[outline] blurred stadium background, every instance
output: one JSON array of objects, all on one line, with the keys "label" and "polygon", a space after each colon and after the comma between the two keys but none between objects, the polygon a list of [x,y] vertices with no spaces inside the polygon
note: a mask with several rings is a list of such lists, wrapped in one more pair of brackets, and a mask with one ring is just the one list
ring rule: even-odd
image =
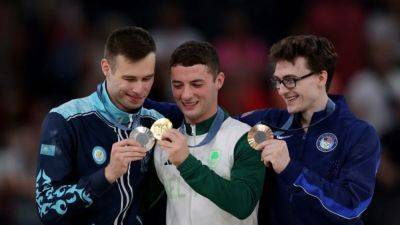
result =
[{"label": "blurred stadium background", "polygon": [[94,91],[97,83],[103,80],[99,64],[106,37],[115,28],[126,25],[136,25],[148,29],[156,40],[158,51],[156,82],[150,97],[156,100],[172,101],[169,88],[168,59],[173,49],[186,40],[207,40],[216,46],[221,59],[221,66],[227,77],[220,99],[221,104],[233,114],[265,107],[283,107],[282,103],[266,81],[270,70],[267,57],[269,47],[278,40],[288,35],[308,33],[322,35],[333,41],[339,54],[339,59],[333,87],[330,92],[345,95],[355,114],[374,125],[382,139],[383,151],[374,198],[370,207],[363,216],[366,225],[378,224],[383,225],[400,224],[400,152],[397,142],[400,138],[400,0],[300,0],[296,1],[284,0],[249,1],[241,0],[219,0],[164,1],[150,0],[129,1],[19,0],[0,0],[0,115],[1,119],[0,128],[0,225],[31,225],[40,224],[35,213],[34,198],[34,180],[41,123],[46,113],[52,108],[70,99],[84,96]]}]

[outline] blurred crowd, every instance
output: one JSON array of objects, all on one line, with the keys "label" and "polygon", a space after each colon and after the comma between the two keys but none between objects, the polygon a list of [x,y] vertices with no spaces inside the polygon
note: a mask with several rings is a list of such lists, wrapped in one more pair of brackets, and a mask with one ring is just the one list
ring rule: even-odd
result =
[{"label": "blurred crowd", "polygon": [[35,173],[41,122],[50,109],[70,99],[85,96],[94,91],[97,84],[104,79],[99,66],[106,37],[115,28],[127,25],[136,25],[148,29],[155,39],[157,47],[157,65],[156,80],[150,98],[161,101],[172,101],[169,82],[168,69],[169,56],[178,45],[187,40],[206,40],[215,45],[220,57],[222,70],[226,76],[226,82],[220,94],[220,102],[232,115],[263,107],[283,107],[283,104],[268,82],[271,69],[268,64],[268,47],[286,35],[307,33],[321,35],[333,41],[339,55],[339,59],[331,93],[345,95],[354,113],[374,126],[381,137],[382,153],[375,194],[370,207],[364,215],[365,225],[381,224],[385,225],[400,224],[398,217],[400,210],[400,151],[396,150],[397,142],[400,138],[400,0],[309,0],[293,1],[285,0],[253,1],[238,0],[166,1],[148,0],[112,2],[107,1],[41,0],[1,0],[0,5],[0,115],[2,119],[0,126],[0,224],[31,225],[40,224],[35,214],[34,197]]}]

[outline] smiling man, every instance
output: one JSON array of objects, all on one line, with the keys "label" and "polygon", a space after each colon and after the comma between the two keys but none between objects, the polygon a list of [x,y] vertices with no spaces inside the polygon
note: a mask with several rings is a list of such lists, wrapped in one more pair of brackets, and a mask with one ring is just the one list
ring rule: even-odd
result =
[{"label": "smiling man", "polygon": [[365,122],[358,119],[350,112],[343,96],[328,96],[327,92],[332,81],[337,57],[333,44],[325,38],[311,35],[300,35],[285,38],[273,45],[270,51],[270,57],[274,70],[272,81],[281,97],[286,103],[286,110],[267,109],[244,114],[239,119],[251,125],[261,122],[271,127],[277,139],[264,141],[258,147],[262,152],[262,159],[265,165],[269,165],[272,170],[267,173],[266,187],[260,205],[260,224],[284,224],[288,225],[301,224],[362,224],[361,216],[371,201],[373,194],[380,151],[380,143],[374,128]]},{"label": "smiling man", "polygon": [[247,133],[249,126],[230,117],[218,106],[218,93],[224,82],[224,74],[219,71],[219,61],[214,47],[207,43],[201,42],[187,42],[178,47],[171,56],[171,79],[173,96],[179,108],[184,113],[184,120],[179,130],[173,128],[163,135],[163,140],[159,141],[155,152],[154,159],[157,174],[164,186],[167,194],[167,224],[171,225],[236,224],[257,224],[257,204],[262,191],[265,170],[260,159],[260,153],[251,149],[247,141]]},{"label": "smiling man", "polygon": [[138,126],[150,127],[155,120],[162,116],[155,111],[143,108],[142,104],[149,93],[154,80],[155,60],[155,43],[147,31],[137,27],[125,27],[114,31],[108,38],[105,46],[104,57],[101,61],[101,68],[106,81],[98,85],[97,91],[85,98],[75,99],[53,109],[49,112],[43,124],[36,182],[36,201],[40,218],[43,224],[105,225],[136,224],[142,224],[138,210],[142,194],[138,188],[147,172],[149,160],[153,153],[153,149],[148,152],[135,140],[127,139],[131,130]]}]

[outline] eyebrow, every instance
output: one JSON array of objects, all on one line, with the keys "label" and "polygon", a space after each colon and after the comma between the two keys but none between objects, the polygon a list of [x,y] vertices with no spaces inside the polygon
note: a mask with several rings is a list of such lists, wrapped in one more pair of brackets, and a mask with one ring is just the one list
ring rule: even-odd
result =
[{"label": "eyebrow", "polygon": [[[140,78],[136,75],[130,74],[125,74],[121,76],[125,78],[127,77],[132,78]],[[143,78],[147,78],[154,77],[154,74],[150,74],[143,76]]]},{"label": "eyebrow", "polygon": [[[197,80],[188,81],[191,83],[204,82],[204,80],[202,79],[195,79]],[[172,83],[183,83],[183,81],[177,80],[172,80]]]},{"label": "eyebrow", "polygon": [[172,79],[172,83],[181,83],[183,81],[173,80]]},{"label": "eyebrow", "polygon": [[198,79],[190,81],[190,83],[204,82],[204,80],[202,79]]},{"label": "eyebrow", "polygon": [[[288,78],[298,78],[300,77],[293,74],[288,74],[286,75],[285,75],[281,78],[283,79]],[[275,77],[279,79],[282,79],[280,78],[276,75],[273,75],[273,77]]]}]

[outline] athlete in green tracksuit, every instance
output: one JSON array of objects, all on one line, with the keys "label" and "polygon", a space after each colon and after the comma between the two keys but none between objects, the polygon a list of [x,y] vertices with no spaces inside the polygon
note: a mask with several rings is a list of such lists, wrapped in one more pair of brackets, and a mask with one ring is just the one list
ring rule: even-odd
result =
[{"label": "athlete in green tracksuit", "polygon": [[224,74],[219,71],[218,57],[214,49],[210,44],[201,42],[187,42],[178,47],[171,57],[171,73],[172,91],[177,104],[183,113],[185,120],[179,129],[172,129],[163,135],[163,140],[159,141],[155,151],[154,162],[158,176],[165,188],[167,195],[167,224],[171,225],[206,224],[257,224],[257,206],[262,190],[264,178],[265,168],[260,159],[260,153],[252,149],[247,142],[247,133],[250,127],[230,117],[219,107],[217,102],[218,90],[222,87],[224,80]]}]

